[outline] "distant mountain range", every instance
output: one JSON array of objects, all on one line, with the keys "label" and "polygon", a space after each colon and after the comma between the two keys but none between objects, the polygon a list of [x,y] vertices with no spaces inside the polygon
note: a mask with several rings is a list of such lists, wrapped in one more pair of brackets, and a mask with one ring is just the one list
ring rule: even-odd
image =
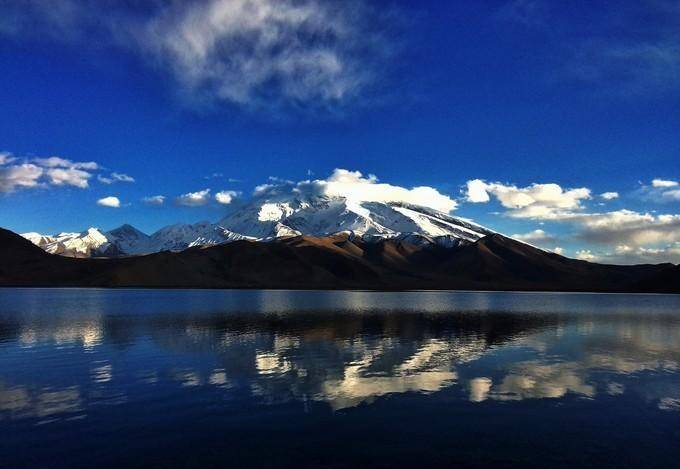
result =
[{"label": "distant mountain range", "polygon": [[206,246],[241,240],[268,241],[303,235],[320,237],[342,233],[370,242],[386,239],[399,239],[416,245],[431,244],[449,247],[472,243],[493,231],[463,219],[445,214],[432,209],[402,203],[354,202],[342,197],[331,197],[319,195],[299,197],[282,196],[278,198],[269,194],[267,198],[257,198],[216,223],[204,222],[193,224],[178,224],[165,227],[149,235],[127,224],[110,231],[103,231],[94,227],[82,232],[47,235],[36,233],[23,233],[24,237],[51,254],[57,254],[70,257],[118,257],[154,253],[164,251],[179,251],[195,246]]},{"label": "distant mountain range", "polygon": [[638,292],[665,292],[680,293],[680,266],[669,264],[629,266],[602,265],[566,258],[496,234],[486,235],[474,241],[451,247],[430,243],[417,244],[397,238],[365,240],[348,232],[325,237],[300,236],[281,237],[269,242],[242,240],[211,246],[194,246],[178,252],[163,252],[142,256],[79,259],[49,254],[19,235],[0,228],[0,286],[69,286],[94,287],[233,288],[344,289],[381,289],[385,290],[430,289],[523,290]]},{"label": "distant mountain range", "polygon": [[353,201],[343,197],[310,194],[297,196],[269,191],[265,196],[257,197],[216,223],[176,224],[148,235],[128,224],[107,232],[92,228],[80,233],[61,233],[53,236],[31,233],[20,236],[5,230],[0,231],[0,285],[135,287],[265,288],[457,289],[552,290],[678,292],[680,286],[679,267],[671,264],[631,266],[600,265],[566,258],[506,237],[466,220],[427,208],[401,203]]}]

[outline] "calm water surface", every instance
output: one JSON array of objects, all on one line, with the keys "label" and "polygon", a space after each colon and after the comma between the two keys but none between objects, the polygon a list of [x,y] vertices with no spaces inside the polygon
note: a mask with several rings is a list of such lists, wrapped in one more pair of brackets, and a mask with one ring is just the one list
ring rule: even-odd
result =
[{"label": "calm water surface", "polygon": [[201,291],[61,289],[0,289],[0,467],[85,467],[120,466],[247,467],[256,466],[393,467],[397,466],[534,467],[678,467],[680,459],[680,296],[448,292],[377,293],[373,292]]}]

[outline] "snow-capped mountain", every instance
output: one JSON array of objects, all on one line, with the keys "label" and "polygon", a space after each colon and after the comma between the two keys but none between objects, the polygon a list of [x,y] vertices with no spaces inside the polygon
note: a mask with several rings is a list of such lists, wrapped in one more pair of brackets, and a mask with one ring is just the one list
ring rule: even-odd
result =
[{"label": "snow-capped mountain", "polygon": [[133,255],[140,255],[163,251],[180,251],[192,246],[217,244],[244,239],[253,239],[246,236],[231,232],[209,222],[201,222],[194,224],[178,224],[165,227],[159,230],[150,236],[128,224],[107,232],[101,230],[97,228],[90,228],[84,232],[62,233],[55,235],[44,235],[34,232],[21,234],[22,236],[51,254],[58,254],[70,257],[113,257]]},{"label": "snow-capped mountain", "polygon": [[176,224],[162,228],[150,236],[150,241],[149,252],[157,252],[166,250],[170,250],[174,251],[181,250],[194,246],[207,245],[212,245],[244,239],[252,239],[238,233],[234,233],[210,222],[205,221],[194,224]]},{"label": "snow-capped mountain", "polygon": [[433,209],[404,203],[358,202],[339,197],[315,196],[316,197],[256,200],[227,216],[218,225],[233,232],[263,240],[302,234],[316,236],[322,236],[340,232],[349,232],[364,239],[406,237],[418,238],[418,242],[431,242],[451,246],[464,242],[473,242],[482,237],[493,232],[470,221],[448,215]]},{"label": "snow-capped mountain", "polygon": [[203,222],[192,224],[178,224],[164,227],[150,236],[127,224],[108,232],[93,228],[81,233],[63,233],[53,236],[25,232],[24,237],[51,253],[75,257],[138,255],[168,250],[179,251],[193,246],[217,244],[241,240],[271,241],[279,238],[302,235],[323,236],[344,231],[368,241],[390,238],[398,238],[414,244],[436,244],[452,247],[473,242],[494,232],[470,221],[449,215],[430,208],[398,202],[361,202],[338,196],[316,195],[298,196],[269,194],[256,198],[232,212],[217,223]]},{"label": "snow-capped mountain", "polygon": [[114,256],[119,254],[115,248],[111,243],[110,238],[103,232],[96,228],[89,228],[88,230],[78,233],[72,233],[66,232],[53,235],[43,235],[36,233],[26,233],[21,236],[23,236],[49,253],[81,258],[109,255]]}]

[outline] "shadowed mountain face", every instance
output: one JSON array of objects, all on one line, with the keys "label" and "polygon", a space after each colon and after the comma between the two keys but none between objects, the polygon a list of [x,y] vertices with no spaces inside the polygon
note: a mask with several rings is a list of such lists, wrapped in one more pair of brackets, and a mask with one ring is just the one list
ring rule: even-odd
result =
[{"label": "shadowed mountain face", "polygon": [[19,235],[0,229],[0,286],[54,286],[206,288],[393,289],[454,289],[680,292],[680,270],[672,264],[630,266],[601,265],[566,258],[496,234],[486,236],[473,243],[455,248],[432,245],[418,246],[401,240],[391,239],[375,242],[366,242],[343,235],[324,237],[301,236],[270,242],[237,241],[216,246],[191,248],[180,252],[164,252],[143,256],[109,259],[77,259],[48,254]]}]

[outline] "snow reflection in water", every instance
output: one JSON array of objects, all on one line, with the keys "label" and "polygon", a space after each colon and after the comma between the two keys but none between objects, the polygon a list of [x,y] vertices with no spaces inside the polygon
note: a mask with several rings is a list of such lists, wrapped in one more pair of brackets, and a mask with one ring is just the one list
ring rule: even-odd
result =
[{"label": "snow reflection in water", "polygon": [[[47,419],[84,415],[102,403],[118,405],[153,394],[152,388],[177,384],[177,389],[164,390],[175,396],[184,388],[214,387],[243,398],[243,390],[263,405],[299,400],[325,402],[335,411],[373,402],[382,396],[407,393],[431,394],[447,389],[472,402],[577,397],[595,399],[600,395],[619,396],[632,391],[656,402],[659,409],[675,411],[680,394],[677,376],[680,364],[680,317],[672,312],[676,303],[635,313],[626,297],[595,297],[624,304],[623,311],[608,304],[603,313],[584,310],[576,300],[574,311],[536,312],[536,307],[527,312],[511,311],[448,310],[441,307],[442,299],[429,297],[423,302],[431,311],[413,309],[414,296],[409,295],[401,302],[412,309],[367,309],[366,292],[327,293],[318,311],[318,298],[296,297],[294,293],[271,292],[272,301],[263,309],[262,293],[241,292],[251,298],[251,312],[242,312],[232,306],[212,312],[174,309],[173,301],[154,311],[134,312],[140,301],[139,294],[117,300],[122,308],[113,312],[105,299],[85,301],[80,309],[72,311],[73,298],[61,305],[58,292],[41,291],[49,308],[44,311],[33,301],[22,311],[1,315],[0,417],[4,419]],[[448,296],[450,304],[489,305],[499,302],[491,293],[472,298]],[[642,374],[647,382],[672,376],[672,385],[640,387]],[[525,302],[533,299],[538,306],[546,302],[543,296],[521,298]],[[154,304],[158,307],[159,292],[147,292]],[[569,303],[569,296],[558,297],[558,304]],[[340,299],[329,305],[324,303],[328,298]],[[248,302],[242,298],[235,303],[241,307]],[[338,302],[346,309],[334,308]]]}]

